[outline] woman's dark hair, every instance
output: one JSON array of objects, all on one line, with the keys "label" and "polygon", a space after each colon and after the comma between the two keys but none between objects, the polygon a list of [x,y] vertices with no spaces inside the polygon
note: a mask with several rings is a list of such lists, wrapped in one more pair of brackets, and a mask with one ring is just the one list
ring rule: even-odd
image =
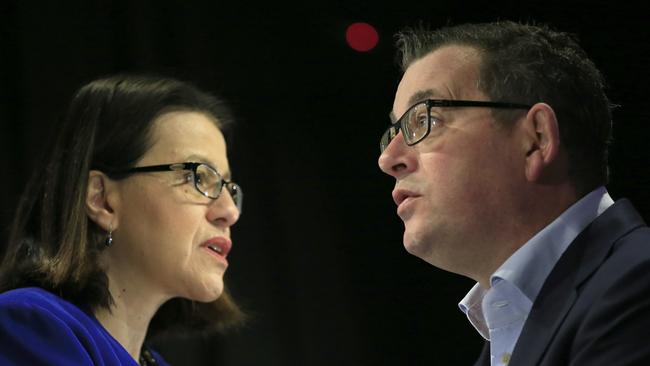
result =
[{"label": "woman's dark hair", "polygon": [[[58,136],[39,168],[35,170],[20,200],[10,234],[9,243],[0,272],[0,292],[20,287],[37,286],[48,290],[78,305],[92,309],[109,308],[112,302],[106,275],[99,264],[99,254],[104,248],[105,232],[86,215],[85,204],[89,170],[93,169],[103,171],[117,171],[132,167],[149,150],[151,143],[150,136],[154,119],[165,113],[175,111],[193,111],[205,114],[221,129],[232,120],[229,111],[222,101],[199,90],[190,84],[169,78],[137,75],[119,75],[93,81],[84,86],[75,94],[65,117],[57,128]],[[151,323],[149,336],[185,325],[190,330],[220,330],[240,322],[244,316],[225,289],[223,294],[213,303],[200,303],[178,298],[168,301],[158,312]]]}]

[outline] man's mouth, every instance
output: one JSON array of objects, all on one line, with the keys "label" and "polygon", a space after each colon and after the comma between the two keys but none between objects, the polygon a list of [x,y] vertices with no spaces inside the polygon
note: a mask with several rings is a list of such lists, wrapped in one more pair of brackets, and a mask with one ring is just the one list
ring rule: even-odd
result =
[{"label": "man's mouth", "polygon": [[392,193],[392,195],[393,199],[397,206],[399,206],[405,201],[408,199],[417,197],[420,195],[416,193],[405,189],[394,189]]}]

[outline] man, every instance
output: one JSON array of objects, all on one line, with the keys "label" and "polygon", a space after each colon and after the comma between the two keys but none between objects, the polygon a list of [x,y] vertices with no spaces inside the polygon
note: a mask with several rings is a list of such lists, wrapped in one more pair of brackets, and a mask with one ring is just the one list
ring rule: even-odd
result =
[{"label": "man", "polygon": [[437,31],[409,30],[398,35],[404,73],[396,92],[391,116],[393,123],[381,139],[380,169],[397,180],[392,195],[405,228],[403,240],[407,251],[440,268],[478,281],[459,305],[473,326],[488,341],[476,365],[650,365],[650,231],[627,199],[613,202],[604,186],[607,181],[607,151],[611,127],[610,104],[604,92],[602,76],[582,50],[569,36],[544,27],[505,22],[447,27]]}]

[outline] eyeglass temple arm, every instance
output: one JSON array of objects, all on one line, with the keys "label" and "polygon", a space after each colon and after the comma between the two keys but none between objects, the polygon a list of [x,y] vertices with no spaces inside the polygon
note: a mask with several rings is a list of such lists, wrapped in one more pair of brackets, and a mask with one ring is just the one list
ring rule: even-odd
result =
[{"label": "eyeglass temple arm", "polygon": [[194,166],[190,163],[177,163],[173,164],[168,164],[148,166],[131,168],[123,171],[117,172],[120,173],[146,172],[174,171],[186,169],[189,170],[193,170]]}]

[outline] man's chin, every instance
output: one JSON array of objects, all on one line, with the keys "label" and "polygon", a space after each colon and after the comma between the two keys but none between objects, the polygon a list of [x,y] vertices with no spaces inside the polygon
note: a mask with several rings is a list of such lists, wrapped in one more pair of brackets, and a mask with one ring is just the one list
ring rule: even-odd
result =
[{"label": "man's chin", "polygon": [[403,238],[403,243],[406,250],[409,254],[422,258],[425,252],[423,243],[415,238],[412,234],[407,231],[405,231]]}]

